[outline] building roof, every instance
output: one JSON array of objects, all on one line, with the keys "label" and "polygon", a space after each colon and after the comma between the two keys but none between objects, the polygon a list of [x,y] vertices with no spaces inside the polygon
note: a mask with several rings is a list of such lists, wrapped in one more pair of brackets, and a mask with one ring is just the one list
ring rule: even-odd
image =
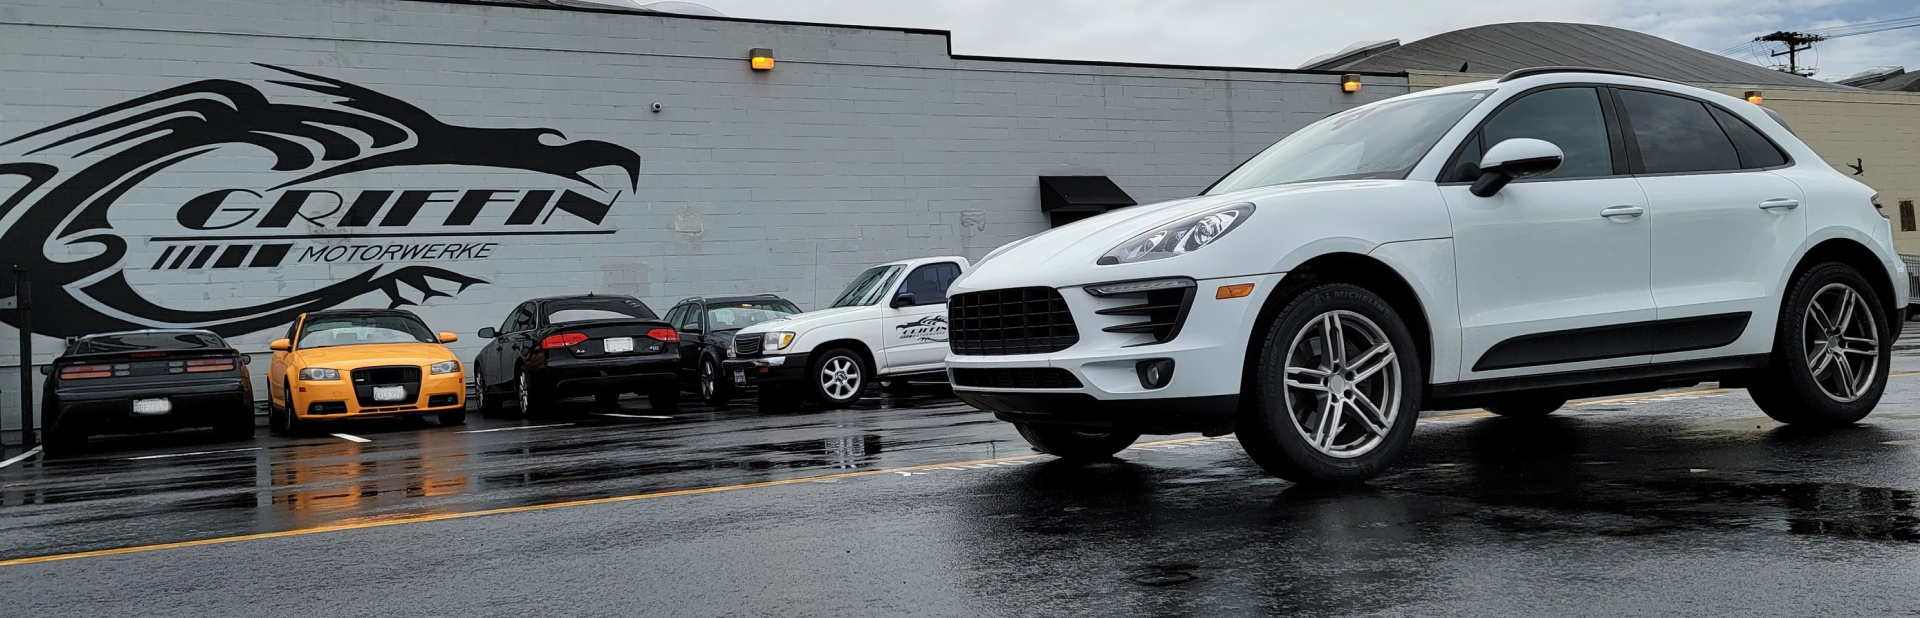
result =
[{"label": "building roof", "polygon": [[1549,22],[1515,22],[1474,27],[1440,34],[1354,59],[1342,55],[1301,69],[1386,72],[1420,71],[1489,74],[1503,74],[1516,69],[1543,66],[1579,66],[1629,71],[1686,83],[1790,87],[1851,90],[1851,88],[1769,69],[1638,32],[1599,25]]},{"label": "building roof", "polygon": [[1887,91],[1920,92],[1920,71],[1906,72],[1875,83],[1870,84],[1862,87],[1872,90]]}]

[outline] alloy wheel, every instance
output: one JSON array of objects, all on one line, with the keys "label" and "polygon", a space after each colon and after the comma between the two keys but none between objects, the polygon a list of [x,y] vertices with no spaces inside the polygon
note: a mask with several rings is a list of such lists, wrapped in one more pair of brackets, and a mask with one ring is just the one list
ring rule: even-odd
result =
[{"label": "alloy wheel", "polygon": [[1337,310],[1321,314],[1297,333],[1288,349],[1284,371],[1285,405],[1293,426],[1312,448],[1323,454],[1342,459],[1363,456],[1383,443],[1395,422],[1399,410],[1402,385],[1399,359],[1385,332],[1375,322],[1353,311]]},{"label": "alloy wheel", "polygon": [[1802,334],[1807,366],[1815,382],[1828,397],[1842,403],[1855,401],[1867,393],[1879,369],[1880,357],[1878,329],[1873,309],[1865,297],[1846,284],[1833,283],[1823,287],[1811,297],[1803,319]]},{"label": "alloy wheel", "polygon": [[850,399],[859,392],[863,384],[860,366],[855,360],[847,356],[836,356],[823,363],[819,378],[823,392],[836,401],[844,401]]},{"label": "alloy wheel", "polygon": [[516,380],[516,391],[520,412],[524,414],[528,412],[531,406],[532,397],[531,392],[530,381],[525,371],[518,372]]},{"label": "alloy wheel", "polygon": [[703,361],[701,365],[700,374],[700,387],[703,400],[712,400],[716,387],[715,383],[716,377],[714,367],[712,361]]}]

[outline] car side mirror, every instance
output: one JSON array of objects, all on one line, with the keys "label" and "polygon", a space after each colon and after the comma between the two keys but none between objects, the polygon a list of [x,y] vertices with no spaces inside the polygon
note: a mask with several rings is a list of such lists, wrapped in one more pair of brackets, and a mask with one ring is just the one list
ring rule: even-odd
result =
[{"label": "car side mirror", "polygon": [[268,346],[270,350],[282,352],[291,350],[291,343],[289,339],[282,338],[271,341]]},{"label": "car side mirror", "polygon": [[682,333],[695,334],[701,334],[704,332],[702,328],[695,326],[687,326],[680,329]]},{"label": "car side mirror", "polygon": [[458,341],[458,337],[455,333],[442,331],[438,333],[438,341],[443,344],[452,343]]},{"label": "car side mirror", "polygon": [[484,327],[477,332],[478,337],[485,339],[490,339],[498,336],[497,330],[492,327]]},{"label": "car side mirror", "polygon": [[900,293],[891,301],[891,307],[897,308],[916,305],[916,299],[914,294],[910,293]]},{"label": "car side mirror", "polygon": [[39,367],[39,372],[43,375],[51,376],[53,372],[53,367],[50,365],[44,365]]},{"label": "car side mirror", "polygon": [[1492,196],[1512,180],[1542,176],[1552,172],[1560,166],[1564,158],[1563,150],[1551,143],[1543,140],[1524,138],[1514,138],[1498,142],[1482,156],[1480,165],[1481,175],[1469,189],[1472,194],[1482,198]]},{"label": "car side mirror", "polygon": [[253,361],[251,355],[245,354],[240,355],[240,363],[243,365],[250,365]]}]

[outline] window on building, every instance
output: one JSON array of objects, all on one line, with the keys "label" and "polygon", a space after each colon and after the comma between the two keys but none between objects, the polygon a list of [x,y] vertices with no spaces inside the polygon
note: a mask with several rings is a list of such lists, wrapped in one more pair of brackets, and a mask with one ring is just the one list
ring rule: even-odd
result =
[{"label": "window on building", "polygon": [[1619,90],[1619,95],[1636,143],[1643,171],[1650,174],[1736,170],[1741,168],[1741,161],[1733,144],[1703,103],[1685,98],[1637,90]]},{"label": "window on building", "polygon": [[1901,231],[1916,231],[1916,222],[1913,201],[1909,200],[1901,200],[1899,204],[1901,219]]}]

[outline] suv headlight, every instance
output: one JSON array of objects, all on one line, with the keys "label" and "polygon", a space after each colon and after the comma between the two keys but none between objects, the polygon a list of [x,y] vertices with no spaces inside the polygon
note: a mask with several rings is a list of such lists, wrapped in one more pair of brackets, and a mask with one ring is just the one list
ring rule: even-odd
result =
[{"label": "suv headlight", "polygon": [[340,379],[339,371],[335,369],[325,368],[303,368],[299,373],[299,378],[303,381],[336,381]]},{"label": "suv headlight", "polygon": [[1214,242],[1236,228],[1254,212],[1254,204],[1243,202],[1216,209],[1167,224],[1132,239],[1110,251],[1097,260],[1097,265],[1113,265],[1148,261],[1184,255]]},{"label": "suv headlight", "polygon": [[764,351],[776,351],[783,350],[791,346],[796,338],[796,333],[792,332],[769,332],[764,335],[763,344]]},{"label": "suv headlight", "polygon": [[460,363],[456,360],[448,360],[435,363],[429,366],[429,371],[430,375],[440,375],[456,373],[460,371]]}]

